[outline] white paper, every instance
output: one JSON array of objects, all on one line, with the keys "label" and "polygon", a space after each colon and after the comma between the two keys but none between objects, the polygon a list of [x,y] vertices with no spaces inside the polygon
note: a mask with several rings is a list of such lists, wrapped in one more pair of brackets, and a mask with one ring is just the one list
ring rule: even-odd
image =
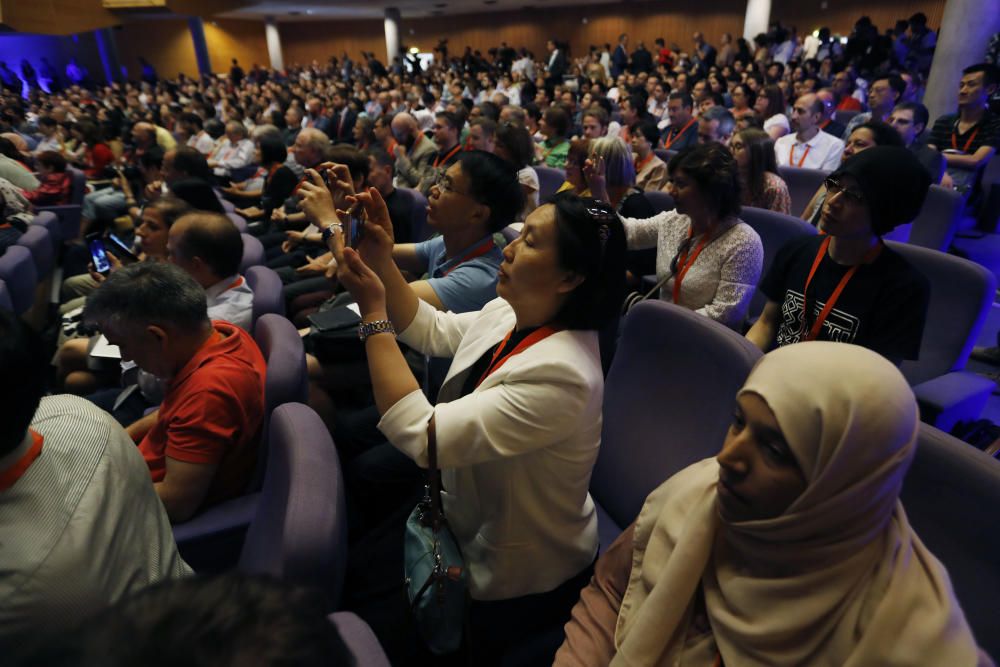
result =
[{"label": "white paper", "polygon": [[359,306],[355,303],[351,303],[347,305],[347,308],[351,310],[357,314],[360,318],[361,315]]},{"label": "white paper", "polygon": [[97,342],[90,353],[92,357],[111,359],[121,359],[121,354],[118,346],[111,345],[103,334],[99,336],[99,337]]}]

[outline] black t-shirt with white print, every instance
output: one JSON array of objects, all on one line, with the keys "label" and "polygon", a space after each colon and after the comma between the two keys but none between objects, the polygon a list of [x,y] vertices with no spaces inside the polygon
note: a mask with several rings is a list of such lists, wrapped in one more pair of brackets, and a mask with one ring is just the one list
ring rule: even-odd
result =
[{"label": "black t-shirt with white print", "polygon": [[[874,262],[860,266],[843,291],[819,332],[816,339],[857,344],[879,353],[897,364],[905,359],[914,360],[918,358],[930,293],[929,282],[901,256],[885,246]],[[849,267],[838,264],[825,254],[810,284],[808,298],[809,311],[807,323],[803,323],[803,290],[812,265],[825,237],[811,236],[789,242],[777,254],[771,268],[760,284],[761,289],[768,299],[780,305],[780,320],[776,340],[777,347],[802,341]]]}]

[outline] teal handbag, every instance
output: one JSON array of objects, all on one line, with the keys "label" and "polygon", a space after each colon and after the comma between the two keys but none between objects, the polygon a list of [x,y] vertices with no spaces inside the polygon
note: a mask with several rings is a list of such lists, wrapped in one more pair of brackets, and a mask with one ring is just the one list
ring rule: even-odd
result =
[{"label": "teal handbag", "polygon": [[425,494],[407,519],[404,538],[404,568],[405,584],[418,633],[430,651],[436,655],[443,655],[455,652],[460,648],[466,617],[468,576],[458,544],[447,524],[441,506],[440,485],[435,438],[430,434],[429,447],[428,482],[425,486]]}]

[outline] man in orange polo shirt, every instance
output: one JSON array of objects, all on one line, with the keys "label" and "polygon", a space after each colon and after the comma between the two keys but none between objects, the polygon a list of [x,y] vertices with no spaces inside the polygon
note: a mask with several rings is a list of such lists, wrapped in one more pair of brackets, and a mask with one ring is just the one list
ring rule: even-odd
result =
[{"label": "man in orange polo shirt", "polygon": [[154,485],[173,523],[187,520],[202,508],[242,494],[253,472],[264,411],[265,362],[253,339],[235,325],[207,319],[205,291],[191,276],[175,265],[156,263],[140,263],[118,269],[88,298],[84,320],[97,325],[112,344],[119,345],[123,359],[131,359],[141,368],[168,382],[157,422],[144,433],[133,433],[150,471]]}]

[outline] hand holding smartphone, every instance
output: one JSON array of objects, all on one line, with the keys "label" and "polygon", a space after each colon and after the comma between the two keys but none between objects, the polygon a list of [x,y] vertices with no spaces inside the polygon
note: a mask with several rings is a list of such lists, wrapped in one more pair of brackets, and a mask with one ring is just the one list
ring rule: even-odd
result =
[{"label": "hand holding smartphone", "polygon": [[99,235],[87,235],[87,243],[95,270],[99,274],[106,276],[110,273],[112,267],[107,255],[107,250],[103,240]]}]

